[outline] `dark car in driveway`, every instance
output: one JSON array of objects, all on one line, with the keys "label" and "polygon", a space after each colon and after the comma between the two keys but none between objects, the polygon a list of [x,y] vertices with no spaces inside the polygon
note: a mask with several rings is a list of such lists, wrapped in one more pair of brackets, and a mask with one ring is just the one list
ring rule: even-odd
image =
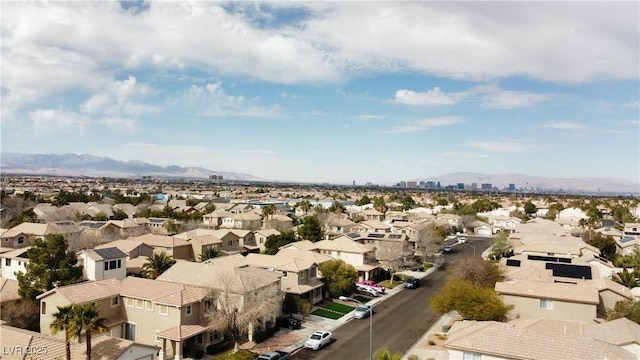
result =
[{"label": "dark car in driveway", "polygon": [[286,328],[294,330],[302,328],[301,327],[301,322],[300,320],[293,317],[283,317],[285,318],[280,318],[278,321],[278,325],[283,328]]},{"label": "dark car in driveway", "polygon": [[420,279],[414,278],[409,278],[404,281],[404,287],[408,289],[414,289],[419,287],[420,285]]}]

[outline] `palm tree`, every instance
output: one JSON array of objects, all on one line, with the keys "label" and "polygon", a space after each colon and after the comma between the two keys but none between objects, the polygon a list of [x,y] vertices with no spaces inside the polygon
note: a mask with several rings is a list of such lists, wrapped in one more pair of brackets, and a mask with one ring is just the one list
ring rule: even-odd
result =
[{"label": "palm tree", "polygon": [[155,279],[168,269],[176,263],[172,256],[166,254],[163,250],[161,253],[156,253],[151,256],[147,258],[147,262],[142,266],[142,271],[145,277],[152,279]]},{"label": "palm tree", "polygon": [[76,335],[79,339],[82,331],[85,330],[86,342],[86,359],[91,360],[91,341],[93,333],[100,333],[109,329],[105,324],[106,319],[100,313],[95,303],[88,303],[83,305],[74,306],[74,319],[76,331]]},{"label": "palm tree", "polygon": [[58,310],[59,311],[53,314],[53,320],[50,324],[51,331],[54,335],[63,330],[65,334],[66,360],[71,360],[70,342],[72,338],[77,330],[75,326],[74,317],[75,315],[73,305],[66,305],[68,306],[57,307]]},{"label": "palm tree", "polygon": [[300,208],[303,210],[303,211],[306,216],[307,212],[311,209],[311,204],[309,201],[305,200],[299,203]]},{"label": "palm tree", "polygon": [[621,284],[628,288],[632,289],[632,288],[640,286],[640,269],[635,269],[630,272],[625,267],[622,271],[617,273],[612,276],[612,279],[616,282]]},{"label": "palm tree", "polygon": [[216,258],[219,254],[219,250],[214,246],[207,246],[202,252],[199,257],[201,262],[212,258]]}]

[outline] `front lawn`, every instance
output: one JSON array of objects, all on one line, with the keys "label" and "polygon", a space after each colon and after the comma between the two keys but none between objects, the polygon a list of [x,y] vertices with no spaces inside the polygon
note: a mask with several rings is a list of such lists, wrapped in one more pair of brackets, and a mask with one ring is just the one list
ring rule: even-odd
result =
[{"label": "front lawn", "polygon": [[335,302],[331,302],[326,304],[323,308],[328,309],[345,314],[350,312],[354,310],[356,308],[354,307],[343,304]]},{"label": "front lawn", "polygon": [[311,314],[328,318],[333,319],[338,319],[355,309],[355,307],[349,306],[344,304],[333,302],[329,302],[321,308],[314,311]]},{"label": "front lawn", "polygon": [[329,318],[335,320],[339,319],[340,318],[346,314],[342,313],[339,313],[330,311],[323,308],[321,308],[316,310],[311,313],[313,315]]}]

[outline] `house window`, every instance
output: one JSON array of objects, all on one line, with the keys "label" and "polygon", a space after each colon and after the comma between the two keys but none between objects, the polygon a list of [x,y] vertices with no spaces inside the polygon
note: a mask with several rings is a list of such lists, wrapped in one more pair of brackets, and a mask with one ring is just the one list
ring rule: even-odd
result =
[{"label": "house window", "polygon": [[111,260],[109,263],[110,269],[114,269],[116,268],[116,264],[117,264],[116,260]]},{"label": "house window", "polygon": [[550,310],[554,309],[553,308],[553,301],[548,299],[541,299],[540,302],[540,308]]},{"label": "house window", "polygon": [[192,305],[187,305],[185,309],[186,316],[188,316],[192,315]]},{"label": "house window", "polygon": [[136,324],[127,322],[126,324],[125,322],[125,327],[124,338],[128,340],[135,341],[136,341]]},{"label": "house window", "polygon": [[109,270],[109,264],[108,262],[104,262],[104,270],[107,271]]},{"label": "house window", "polygon": [[144,300],[140,299],[136,299],[136,308],[143,309],[144,305]]},{"label": "house window", "polygon": [[317,269],[314,265],[310,270],[310,278],[316,278],[317,276]]},{"label": "house window", "polygon": [[119,305],[119,298],[118,296],[111,298],[111,306],[114,307]]},{"label": "house window", "polygon": [[204,305],[205,312],[206,311],[212,311],[212,300],[205,300]]},{"label": "house window", "polygon": [[160,342],[161,340],[159,336],[158,335],[160,331],[161,330],[155,330],[155,340],[156,342]]},{"label": "house window", "polygon": [[228,242],[228,246],[232,246],[233,245],[233,241],[231,240],[229,241]]},{"label": "house window", "polygon": [[304,272],[303,271],[299,273],[299,277],[300,279],[304,279]]},{"label": "house window", "polygon": [[46,315],[46,302],[41,302],[41,313],[42,315]]},{"label": "house window", "polygon": [[22,236],[18,237],[17,242],[19,244],[23,244],[24,242],[24,238],[25,237]]},{"label": "house window", "polygon": [[132,298],[126,298],[126,306],[129,307],[133,307],[134,305],[134,299]]},{"label": "house window", "polygon": [[470,352],[465,352],[467,351],[463,352],[463,360],[481,360],[481,355],[480,353]]},{"label": "house window", "polygon": [[204,337],[202,333],[201,333],[197,335],[196,334],[195,341],[198,344],[203,344],[203,341]]},{"label": "house window", "polygon": [[286,278],[287,278],[288,273],[285,271],[282,272],[283,276],[281,277]]},{"label": "house window", "polygon": [[159,314],[164,315],[168,315],[168,306],[166,305],[159,305]]},{"label": "house window", "polygon": [[146,300],[145,303],[145,309],[151,311],[153,311],[153,302]]},{"label": "house window", "polygon": [[218,331],[214,331],[209,333],[209,341],[210,343],[215,341],[218,340],[219,336],[219,335]]},{"label": "house window", "polygon": [[119,259],[117,261],[117,268],[120,269],[122,267],[121,262],[123,260]]},{"label": "house window", "polygon": [[5,258],[5,265],[7,266],[11,266],[11,259],[7,258],[6,260]]}]

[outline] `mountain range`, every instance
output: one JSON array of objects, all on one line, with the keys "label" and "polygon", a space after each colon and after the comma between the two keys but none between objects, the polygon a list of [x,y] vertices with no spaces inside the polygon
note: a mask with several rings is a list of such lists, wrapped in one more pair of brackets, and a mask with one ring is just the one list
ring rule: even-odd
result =
[{"label": "mountain range", "polygon": [[[139,161],[120,161],[107,157],[102,157],[86,154],[33,154],[2,152],[0,156],[0,173],[43,175],[132,178],[144,176],[195,179],[205,179],[212,175],[222,175],[225,180],[248,181],[272,181],[247,174],[241,173],[209,170],[201,167],[184,167],[173,165],[164,167]],[[518,174],[502,174],[494,175],[465,172],[461,172],[428,177],[419,177],[415,181],[437,181],[443,186],[464,183],[466,187],[476,182],[478,189],[484,182],[500,189],[506,188],[510,184],[515,184],[516,188],[531,191],[555,191],[568,193],[615,194],[640,194],[640,183],[623,179],[611,178],[551,178]]]}]

